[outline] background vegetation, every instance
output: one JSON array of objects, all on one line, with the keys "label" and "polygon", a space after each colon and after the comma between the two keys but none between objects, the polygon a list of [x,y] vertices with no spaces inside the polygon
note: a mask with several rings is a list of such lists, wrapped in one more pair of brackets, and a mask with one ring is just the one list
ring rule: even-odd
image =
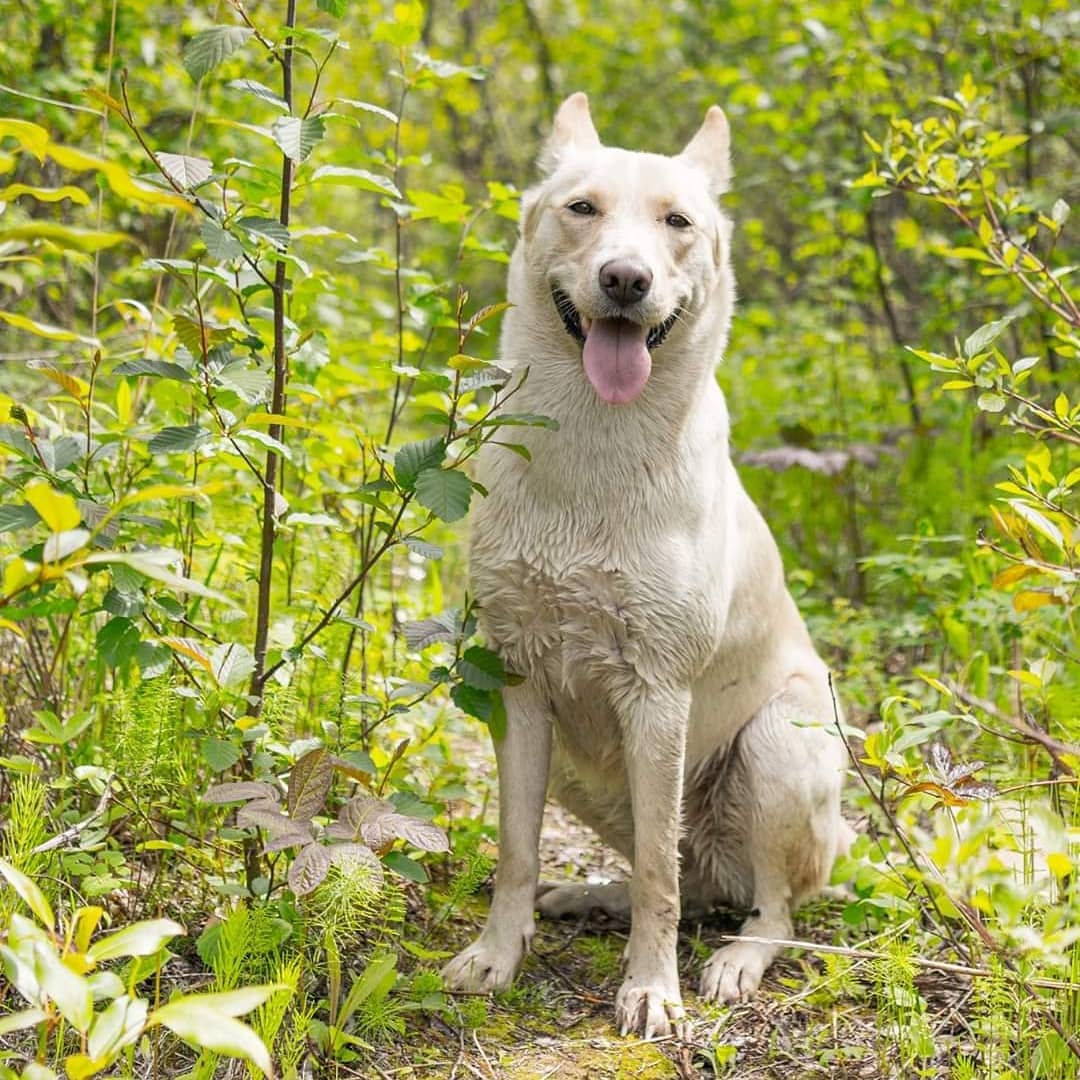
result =
[{"label": "background vegetation", "polygon": [[[0,43],[0,766],[2,834],[0,1075],[37,1080],[55,1075],[395,1075],[880,1076],[1065,1080],[1078,1074],[1080,1007],[1078,559],[1080,555],[1080,310],[1070,291],[1077,146],[1076,12],[1062,0],[1001,2],[580,4],[569,0],[403,3],[333,0],[180,5],[78,0],[7,6]],[[470,458],[485,440],[514,447],[513,425],[488,416],[504,270],[537,144],[559,99],[583,88],[610,143],[675,152],[717,101],[733,126],[740,308],[720,380],[729,397],[743,477],[779,537],[792,586],[834,671],[852,723],[849,811],[864,834],[837,873],[847,898],[811,908],[798,929],[808,948],[776,966],[762,1006],[696,1010],[693,1039],[656,1048],[617,1042],[605,1028],[620,941],[592,926],[547,930],[519,988],[494,1003],[444,993],[436,971],[476,919],[496,848],[481,730],[502,724],[500,662],[476,640],[464,577]],[[684,982],[722,931],[713,922],[685,933]]]}]

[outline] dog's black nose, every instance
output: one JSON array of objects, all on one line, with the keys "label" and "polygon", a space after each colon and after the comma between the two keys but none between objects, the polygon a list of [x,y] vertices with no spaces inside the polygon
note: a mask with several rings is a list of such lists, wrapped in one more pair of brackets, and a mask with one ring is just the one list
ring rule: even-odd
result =
[{"label": "dog's black nose", "polygon": [[622,306],[626,306],[642,300],[649,292],[653,279],[652,273],[646,266],[629,259],[617,259],[608,262],[600,269],[599,280],[601,287],[610,298]]}]

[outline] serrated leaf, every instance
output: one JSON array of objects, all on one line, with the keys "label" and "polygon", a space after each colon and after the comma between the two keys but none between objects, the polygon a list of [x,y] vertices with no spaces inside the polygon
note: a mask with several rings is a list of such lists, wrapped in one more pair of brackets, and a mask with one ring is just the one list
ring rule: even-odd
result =
[{"label": "serrated leaf", "polygon": [[464,712],[486,723],[490,721],[494,708],[495,691],[481,690],[464,683],[455,683],[451,689],[451,697],[454,703]]},{"label": "serrated leaf", "polygon": [[412,552],[427,560],[438,560],[442,558],[444,553],[443,549],[439,546],[419,539],[414,537],[408,537],[403,540],[404,545]]},{"label": "serrated leaf", "polygon": [[347,186],[386,195],[400,199],[402,194],[390,178],[359,168],[328,164],[319,167],[311,174],[310,183],[322,182]]},{"label": "serrated leaf", "polygon": [[436,468],[441,465],[445,457],[446,448],[444,440],[440,437],[432,437],[402,446],[394,456],[394,473],[397,484],[404,490],[409,491],[413,490],[418,474],[425,468]]},{"label": "serrated leaf", "polygon": [[404,627],[404,633],[408,646],[412,649],[421,650],[439,642],[452,643],[456,641],[461,632],[460,611],[452,609],[424,619],[407,622]]},{"label": "serrated leaf", "polygon": [[312,843],[305,846],[289,867],[288,878],[289,887],[296,896],[301,896],[311,892],[325,879],[331,864],[331,857],[328,848],[318,843]]},{"label": "serrated leaf", "polygon": [[158,952],[167,941],[186,932],[182,925],[170,919],[158,919],[136,922],[95,942],[87,952],[87,957],[95,963],[122,957],[149,956]]},{"label": "serrated leaf", "polygon": [[207,159],[188,155],[159,152],[156,156],[159,166],[166,176],[182,189],[189,190],[205,182],[213,174],[213,163]]},{"label": "serrated leaf", "polygon": [[436,468],[425,468],[420,471],[415,480],[415,491],[417,499],[421,505],[430,510],[443,521],[452,522],[459,520],[467,514],[473,490],[471,482],[465,474],[457,470]]},{"label": "serrated leaf", "polygon": [[209,788],[202,798],[203,803],[215,805],[256,799],[261,800],[276,800],[278,796],[277,790],[270,783],[254,781],[236,781],[213,786]]},{"label": "serrated leaf", "polygon": [[155,376],[182,382],[191,382],[191,374],[177,363],[147,358],[140,358],[135,360],[122,362],[113,369],[113,375],[140,376]]},{"label": "serrated leaf", "polygon": [[132,620],[122,616],[115,616],[102,626],[96,637],[96,653],[109,667],[121,667],[131,660],[140,641],[139,629]]},{"label": "serrated leaf", "polygon": [[243,78],[231,80],[225,84],[228,88],[253,95],[273,105],[285,113],[289,111],[288,104],[282,96],[270,88],[255,80]]},{"label": "serrated leaf", "polygon": [[17,530],[34,526],[41,520],[40,516],[31,505],[11,505],[9,506],[0,506],[0,533]]},{"label": "serrated leaf", "polygon": [[240,748],[233,743],[217,737],[207,737],[202,740],[201,746],[203,758],[209,766],[212,772],[218,773],[227,770],[237,763],[242,756]]},{"label": "serrated leaf", "polygon": [[290,238],[289,229],[274,218],[255,216],[248,216],[236,220],[235,226],[255,236],[268,240],[277,248],[283,249],[288,246]]},{"label": "serrated leaf", "polygon": [[506,684],[506,674],[504,665],[498,654],[481,646],[470,646],[456,664],[457,672],[465,683],[474,688],[482,690],[497,690]]},{"label": "serrated leaf", "polygon": [[325,133],[325,124],[321,117],[302,117],[286,116],[275,120],[271,130],[275,142],[286,156],[297,162],[305,161]]},{"label": "serrated leaf", "polygon": [[415,848],[428,852],[443,852],[451,849],[445,831],[429,822],[413,817],[399,814],[395,823],[397,836]]},{"label": "serrated leaf", "polygon": [[293,765],[288,784],[288,809],[290,817],[299,821],[308,821],[323,809],[333,778],[333,764],[330,752],[324,747],[316,747],[305,754]]},{"label": "serrated leaf", "polygon": [[214,69],[224,60],[247,42],[254,32],[247,27],[227,26],[215,26],[196,34],[183,50],[183,64],[191,78],[197,81]]},{"label": "serrated leaf", "polygon": [[174,453],[189,452],[193,450],[211,434],[207,430],[198,425],[166,426],[148,441],[148,449],[153,453]]},{"label": "serrated leaf", "polygon": [[200,236],[211,258],[221,261],[230,261],[242,257],[244,249],[240,242],[229,232],[216,222],[206,219],[200,227]]},{"label": "serrated leaf", "polygon": [[210,657],[213,668],[213,673],[219,685],[228,688],[234,688],[243,684],[250,677],[255,667],[254,657],[246,645],[238,643],[222,643],[215,647]]}]

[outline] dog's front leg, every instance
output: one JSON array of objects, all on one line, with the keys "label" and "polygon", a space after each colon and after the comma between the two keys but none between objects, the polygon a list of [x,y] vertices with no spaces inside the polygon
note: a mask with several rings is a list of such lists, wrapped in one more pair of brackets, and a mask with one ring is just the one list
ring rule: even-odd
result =
[{"label": "dog's front leg", "polygon": [[478,939],[447,964],[443,970],[444,981],[451,988],[484,991],[504,989],[511,984],[535,933],[534,908],[539,868],[538,847],[550,763],[552,724],[550,712],[530,682],[503,689],[507,712],[506,735],[496,746],[500,808],[499,857],[494,895],[487,923]]},{"label": "dog's front leg", "polygon": [[627,973],[616,997],[616,1020],[621,1033],[642,1032],[647,1038],[680,1031],[684,1021],[677,967],[677,936],[680,907],[679,880],[679,844],[686,734],[691,696],[685,691],[653,691],[621,716],[625,761],[632,805],[634,828],[634,854],[631,884],[631,931],[626,953]]}]

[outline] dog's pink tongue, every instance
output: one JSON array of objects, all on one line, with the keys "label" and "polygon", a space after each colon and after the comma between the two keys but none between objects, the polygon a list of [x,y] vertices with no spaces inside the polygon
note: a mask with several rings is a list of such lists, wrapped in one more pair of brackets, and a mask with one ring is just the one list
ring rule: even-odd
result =
[{"label": "dog's pink tongue", "polygon": [[583,362],[586,375],[599,396],[608,403],[620,405],[631,403],[642,391],[651,373],[651,357],[646,346],[647,328],[623,319],[601,318],[593,321],[589,329],[583,349]]}]

